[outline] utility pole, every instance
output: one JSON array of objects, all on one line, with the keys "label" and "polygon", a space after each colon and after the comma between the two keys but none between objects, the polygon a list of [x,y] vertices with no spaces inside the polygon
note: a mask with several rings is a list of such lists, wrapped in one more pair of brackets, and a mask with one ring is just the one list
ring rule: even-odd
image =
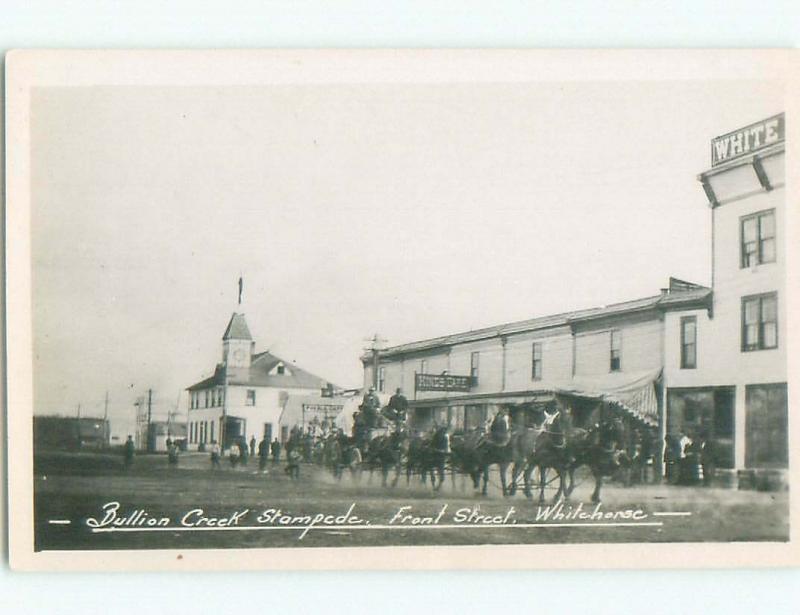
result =
[{"label": "utility pole", "polygon": [[372,355],[372,364],[373,370],[372,385],[378,391],[379,358],[380,344],[387,342],[387,340],[380,337],[377,331],[372,337],[365,340],[371,342],[371,346],[365,349],[371,351]]},{"label": "utility pole", "polygon": [[104,401],[103,429],[103,448],[107,447],[110,443],[110,428],[108,422],[108,391],[106,391]]},{"label": "utility pole", "polygon": [[152,389],[148,389],[147,416],[147,451],[152,453],[151,436],[151,429],[152,407]]}]

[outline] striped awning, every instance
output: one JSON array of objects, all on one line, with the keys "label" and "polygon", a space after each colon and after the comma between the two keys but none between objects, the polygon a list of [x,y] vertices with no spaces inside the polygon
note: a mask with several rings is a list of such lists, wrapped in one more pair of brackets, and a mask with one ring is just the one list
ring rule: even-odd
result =
[{"label": "striped awning", "polygon": [[556,393],[601,400],[615,404],[632,416],[651,426],[657,426],[659,422],[658,400],[655,385],[661,375],[661,368],[652,371],[628,373],[617,372],[599,377],[583,377],[573,379],[570,384],[557,389]]}]

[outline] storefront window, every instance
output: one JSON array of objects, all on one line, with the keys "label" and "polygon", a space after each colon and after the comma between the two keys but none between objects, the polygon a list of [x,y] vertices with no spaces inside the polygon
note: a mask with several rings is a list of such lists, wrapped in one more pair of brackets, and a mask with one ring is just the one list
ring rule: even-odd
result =
[{"label": "storefront window", "polygon": [[465,423],[465,410],[463,406],[453,406],[448,409],[448,422],[455,432],[463,432]]},{"label": "storefront window", "polygon": [[486,404],[474,404],[465,406],[465,431],[471,431],[477,429],[483,429],[487,415]]},{"label": "storefront window", "polygon": [[786,384],[771,384],[767,385],[747,385],[746,390],[746,457],[745,462],[747,467],[775,467],[784,468],[788,467],[788,430],[787,393]]},{"label": "storefront window", "polygon": [[705,388],[669,389],[667,399],[668,410],[667,417],[667,433],[672,436],[683,433],[693,440],[699,440],[705,437],[711,441],[717,466],[723,468],[734,468],[734,421],[735,387],[707,387]]}]

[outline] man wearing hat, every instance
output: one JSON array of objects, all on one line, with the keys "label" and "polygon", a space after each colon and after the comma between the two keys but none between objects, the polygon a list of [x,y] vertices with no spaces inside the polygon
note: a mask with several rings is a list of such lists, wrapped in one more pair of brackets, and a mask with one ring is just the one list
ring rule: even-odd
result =
[{"label": "man wearing hat", "polygon": [[378,411],[380,407],[380,402],[374,386],[370,386],[368,391],[365,395],[362,402],[361,409],[365,425],[369,428],[374,428],[376,425]]}]

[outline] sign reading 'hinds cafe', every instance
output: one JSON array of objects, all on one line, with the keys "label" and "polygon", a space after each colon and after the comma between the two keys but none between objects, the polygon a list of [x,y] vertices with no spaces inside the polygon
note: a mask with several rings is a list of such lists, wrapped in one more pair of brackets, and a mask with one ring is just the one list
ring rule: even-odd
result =
[{"label": "sign reading 'hinds cafe'", "polygon": [[764,149],[785,140],[785,117],[783,113],[715,138],[711,141],[712,158],[712,167],[729,161]]},{"label": "sign reading 'hinds cafe'", "polygon": [[417,373],[415,376],[415,387],[416,391],[457,391],[468,392],[472,385],[473,380],[471,376],[463,376],[443,374],[442,375],[426,374]]}]

